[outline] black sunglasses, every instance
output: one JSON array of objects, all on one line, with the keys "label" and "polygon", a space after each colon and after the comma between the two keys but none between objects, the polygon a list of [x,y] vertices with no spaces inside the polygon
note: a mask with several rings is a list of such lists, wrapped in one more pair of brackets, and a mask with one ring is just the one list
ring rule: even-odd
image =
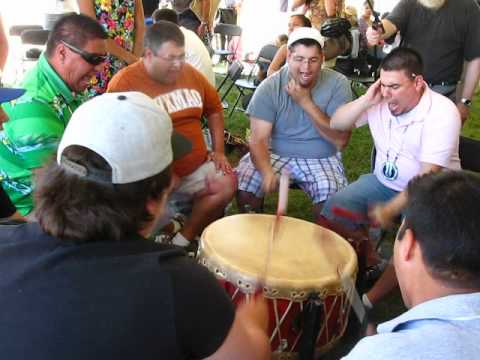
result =
[{"label": "black sunglasses", "polygon": [[62,45],[63,44],[72,51],[81,56],[85,61],[94,66],[98,65],[102,63],[106,60],[107,56],[108,55],[101,55],[87,52],[72,45],[65,42],[65,41],[61,40]]}]

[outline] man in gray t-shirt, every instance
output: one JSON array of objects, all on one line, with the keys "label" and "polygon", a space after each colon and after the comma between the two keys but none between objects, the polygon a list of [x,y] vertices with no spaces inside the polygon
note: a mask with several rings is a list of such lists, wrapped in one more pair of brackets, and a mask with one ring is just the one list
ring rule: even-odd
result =
[{"label": "man in gray t-shirt", "polygon": [[293,181],[309,195],[314,204],[315,216],[319,214],[323,202],[331,195],[347,184],[338,151],[347,144],[350,133],[330,129],[330,117],[338,107],[351,100],[351,89],[345,76],[328,69],[321,69],[323,58],[322,48],[323,39],[317,30],[312,28],[297,28],[290,36],[288,46],[287,65],[263,82],[256,91],[247,110],[251,123],[250,153],[241,160],[237,170],[239,181],[238,204],[241,211],[252,210],[261,212],[264,194],[276,190],[278,183],[278,174],[284,169],[288,171]]}]

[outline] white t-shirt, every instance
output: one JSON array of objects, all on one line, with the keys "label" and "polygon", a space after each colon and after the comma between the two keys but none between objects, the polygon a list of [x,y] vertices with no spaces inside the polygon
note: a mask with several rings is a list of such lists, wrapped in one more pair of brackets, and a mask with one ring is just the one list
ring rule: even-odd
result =
[{"label": "white t-shirt", "polygon": [[206,47],[198,36],[194,32],[183,27],[180,28],[185,38],[185,42],[186,62],[193,66],[199,71],[207,78],[211,85],[215,87],[215,74],[214,74],[212,61],[208,51]]},{"label": "white t-shirt", "polygon": [[[425,85],[425,91],[416,107],[409,112],[396,117],[392,115],[386,103],[382,103],[371,108],[360,117],[356,124],[357,128],[368,123],[376,149],[376,157],[374,173],[382,184],[391,189],[398,191],[404,190],[410,180],[420,172],[422,163],[428,163],[455,170],[461,169],[458,148],[461,125],[460,115],[454,103],[447,98],[431,90]],[[382,169],[387,160],[394,163],[398,169],[398,177],[391,181],[383,174]]]}]

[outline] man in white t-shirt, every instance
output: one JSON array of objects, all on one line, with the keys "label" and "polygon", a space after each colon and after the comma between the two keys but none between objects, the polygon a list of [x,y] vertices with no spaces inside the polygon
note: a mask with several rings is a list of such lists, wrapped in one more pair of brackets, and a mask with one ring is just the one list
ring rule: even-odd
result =
[{"label": "man in white t-shirt", "polygon": [[[387,55],[380,66],[380,79],[375,82],[362,97],[337,109],[330,122],[332,128],[338,130],[350,130],[368,123],[376,150],[375,166],[372,174],[365,174],[348,186],[331,197],[325,204],[321,214],[328,220],[341,225],[348,230],[358,230],[362,228],[362,219],[367,223],[369,216],[382,226],[388,226],[400,213],[408,200],[405,190],[410,180],[417,175],[448,169],[460,169],[460,161],[458,155],[458,147],[461,124],[460,115],[454,103],[447,98],[429,89],[423,78],[423,64],[420,55],[414,50],[407,48],[397,48]],[[338,215],[346,213],[356,214],[350,219]],[[392,280],[388,285],[396,285]],[[393,270],[389,273],[394,278]]]},{"label": "man in white t-shirt", "polygon": [[[213,64],[208,50],[197,34],[181,25],[180,27],[185,39],[185,48],[186,62],[194,67],[199,71],[207,78],[211,85],[215,87],[215,75],[213,69]],[[175,11],[165,8],[163,9],[159,9],[154,12],[152,16],[153,21],[156,22],[163,20],[172,22],[178,25],[178,17]]]}]

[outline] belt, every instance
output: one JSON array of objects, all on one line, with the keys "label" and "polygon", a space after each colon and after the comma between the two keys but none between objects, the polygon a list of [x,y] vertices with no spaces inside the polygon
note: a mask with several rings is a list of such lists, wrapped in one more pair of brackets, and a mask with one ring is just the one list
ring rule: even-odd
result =
[{"label": "belt", "polygon": [[430,88],[436,86],[455,86],[459,83],[457,82],[442,81],[442,82],[437,83],[433,83],[427,82],[427,83]]}]

